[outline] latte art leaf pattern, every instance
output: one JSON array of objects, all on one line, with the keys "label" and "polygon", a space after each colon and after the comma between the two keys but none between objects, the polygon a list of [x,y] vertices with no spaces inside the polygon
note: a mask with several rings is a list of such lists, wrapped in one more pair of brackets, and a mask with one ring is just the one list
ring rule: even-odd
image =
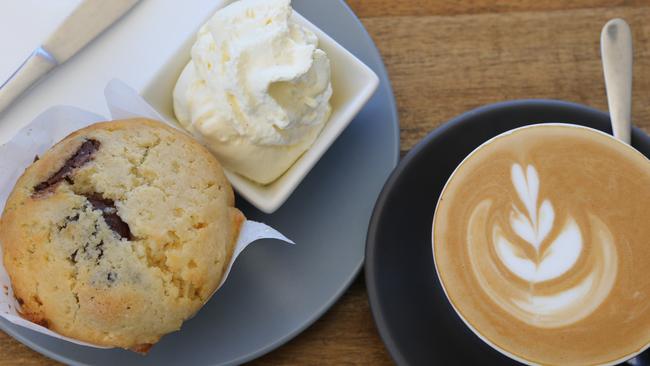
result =
[{"label": "latte art leaf pattern", "polygon": [[[495,221],[492,227],[488,227],[492,200],[484,200],[475,207],[470,218],[467,234],[468,250],[473,271],[480,285],[493,301],[506,311],[526,323],[544,328],[559,327],[574,323],[588,316],[602,303],[612,289],[616,277],[617,257],[612,235],[606,225],[598,218],[587,212],[588,221],[579,223],[570,213],[563,214],[564,219],[560,223],[551,199],[540,199],[540,176],[533,165],[524,167],[516,163],[511,166],[511,182],[520,202],[509,203],[506,207],[510,207],[505,224]],[[502,224],[510,225],[511,231],[504,230]],[[588,236],[589,242],[585,242],[585,232]],[[512,275],[520,280],[514,282]],[[485,233],[491,233],[486,239]]]},{"label": "latte art leaf pattern", "polygon": [[578,259],[583,245],[580,229],[573,219],[568,222],[564,229],[545,250],[541,251],[541,245],[547,237],[553,227],[555,219],[555,213],[550,200],[544,200],[540,206],[537,205],[539,190],[539,179],[536,169],[531,165],[527,166],[526,176],[520,164],[513,164],[511,174],[514,187],[526,209],[527,215],[521,212],[514,203],[510,216],[510,224],[514,232],[525,242],[535,249],[536,259],[521,258],[516,255],[516,247],[504,237],[499,235],[495,238],[496,248],[500,258],[512,272],[521,278],[533,283],[546,281],[560,276],[570,269]]},{"label": "latte art leaf pattern", "polygon": [[554,217],[553,207],[546,199],[538,209],[537,204],[539,189],[539,178],[536,170],[530,164],[527,168],[525,177],[522,167],[518,164],[514,164],[511,173],[513,182],[520,199],[524,204],[527,210],[528,216],[524,215],[513,203],[513,211],[510,219],[512,227],[519,236],[538,250],[541,243],[546,237],[552,228]]}]

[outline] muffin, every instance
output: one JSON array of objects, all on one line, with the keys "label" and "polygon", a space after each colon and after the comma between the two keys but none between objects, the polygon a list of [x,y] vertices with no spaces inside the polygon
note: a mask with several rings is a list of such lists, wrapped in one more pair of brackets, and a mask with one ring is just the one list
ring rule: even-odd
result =
[{"label": "muffin", "polygon": [[27,169],[15,185],[0,220],[0,240],[4,253],[4,263],[23,317],[63,335],[100,346],[118,347],[145,352],[165,334],[180,329],[182,322],[197,312],[218,287],[232,255],[244,216],[234,206],[234,195],[218,161],[201,145],[185,134],[159,122],[141,119],[98,123],[71,134],[53,147]]}]

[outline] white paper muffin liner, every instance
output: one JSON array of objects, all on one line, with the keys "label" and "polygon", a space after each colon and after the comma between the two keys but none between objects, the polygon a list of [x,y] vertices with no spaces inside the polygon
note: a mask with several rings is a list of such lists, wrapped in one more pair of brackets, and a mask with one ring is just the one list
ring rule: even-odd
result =
[{"label": "white paper muffin liner", "polygon": [[[112,80],[105,88],[106,102],[111,115],[109,118],[74,107],[66,106],[56,106],[46,110],[20,131],[8,142],[0,147],[0,209],[4,208],[6,201],[16,182],[23,172],[33,161],[35,157],[43,155],[49,148],[72,132],[101,121],[143,117],[163,121],[176,128],[178,127],[168,122],[133,89],[119,80]],[[0,316],[12,323],[40,333],[81,345],[98,348],[105,348],[63,336],[44,327],[22,318],[19,313],[20,307],[13,294],[10,280],[3,263],[2,246],[0,242]],[[275,239],[293,244],[293,242],[274,229],[262,223],[247,220],[242,226],[236,246],[230,262],[217,290],[223,285],[236,259],[249,244],[261,239]]]}]

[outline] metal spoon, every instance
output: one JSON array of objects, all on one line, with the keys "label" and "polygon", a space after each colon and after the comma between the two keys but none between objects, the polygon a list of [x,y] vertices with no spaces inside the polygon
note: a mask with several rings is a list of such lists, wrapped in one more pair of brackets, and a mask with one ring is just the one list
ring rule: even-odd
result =
[{"label": "metal spoon", "polygon": [[[623,19],[611,19],[603,28],[601,34],[601,52],[610,116],[614,137],[628,144],[631,142],[631,102],[632,84],[633,50],[631,32],[628,24]],[[645,364],[643,354],[627,361],[627,365],[635,366]]]},{"label": "metal spoon", "polygon": [[611,19],[603,28],[601,34],[601,52],[608,103],[614,137],[630,145],[631,133],[631,103],[633,52],[631,31],[628,24],[622,19]]}]

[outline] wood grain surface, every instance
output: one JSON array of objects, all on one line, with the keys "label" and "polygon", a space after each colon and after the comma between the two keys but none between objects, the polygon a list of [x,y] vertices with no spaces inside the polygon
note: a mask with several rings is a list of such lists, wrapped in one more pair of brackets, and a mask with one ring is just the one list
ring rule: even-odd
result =
[{"label": "wood grain surface", "polygon": [[[601,28],[607,20],[618,16],[626,19],[632,27],[635,49],[633,121],[638,126],[650,131],[650,2],[646,0],[470,0],[458,1],[436,0],[348,0],[349,4],[361,19],[379,48],[389,73],[397,100],[401,122],[401,146],[403,154],[429,132],[445,121],[467,110],[488,103],[512,99],[531,98],[547,98],[574,101],[605,110],[607,105],[599,56],[599,37]],[[287,344],[251,364],[257,365],[388,365],[392,363],[374,327],[366,294],[364,279],[360,276],[336,305],[310,328]],[[51,365],[55,363],[34,352],[0,332],[0,365]]]}]

